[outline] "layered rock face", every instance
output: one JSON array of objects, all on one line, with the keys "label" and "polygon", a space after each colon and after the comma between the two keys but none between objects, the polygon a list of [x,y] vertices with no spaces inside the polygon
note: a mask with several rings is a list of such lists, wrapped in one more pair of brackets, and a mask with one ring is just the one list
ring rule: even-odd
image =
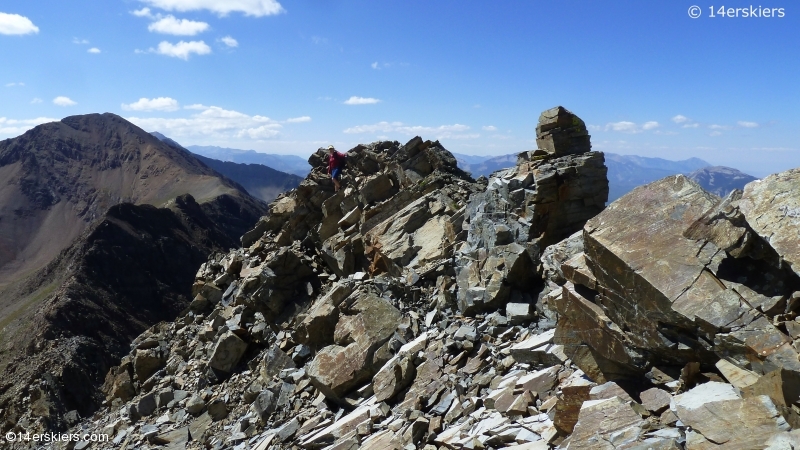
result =
[{"label": "layered rock face", "polygon": [[517,166],[494,173],[484,191],[472,197],[466,209],[465,222],[468,233],[466,243],[459,248],[457,256],[458,303],[460,311],[467,313],[495,308],[514,297],[516,302],[533,303],[530,294],[540,282],[541,269],[539,261],[544,248],[560,241],[580,229],[587,220],[603,210],[608,194],[607,171],[602,153],[590,151],[589,137],[583,121],[561,106],[542,112],[537,129],[537,141],[541,149],[520,154]]}]

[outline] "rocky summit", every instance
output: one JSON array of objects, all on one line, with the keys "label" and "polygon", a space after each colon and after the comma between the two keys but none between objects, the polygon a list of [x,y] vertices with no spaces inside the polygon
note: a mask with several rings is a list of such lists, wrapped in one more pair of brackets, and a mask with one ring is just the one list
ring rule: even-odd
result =
[{"label": "rocky summit", "polygon": [[155,325],[131,342],[130,351],[105,377],[103,408],[78,423],[69,432],[108,435],[107,443],[49,444],[52,448],[289,449],[788,449],[800,447],[800,400],[797,340],[800,336],[797,248],[799,198],[795,190],[800,172],[792,171],[768,177],[721,199],[683,176],[673,176],[639,188],[603,209],[609,189],[602,153],[592,152],[583,121],[561,107],[543,112],[537,132],[540,149],[521,153],[515,167],[475,180],[457,168],[455,158],[438,143],[415,138],[405,144],[385,140],[349,150],[341,189],[334,194],[322,148],[308,158],[313,170],[298,188],[273,201],[270,213],[242,237],[242,248],[214,255],[196,271],[191,306],[176,320]]}]

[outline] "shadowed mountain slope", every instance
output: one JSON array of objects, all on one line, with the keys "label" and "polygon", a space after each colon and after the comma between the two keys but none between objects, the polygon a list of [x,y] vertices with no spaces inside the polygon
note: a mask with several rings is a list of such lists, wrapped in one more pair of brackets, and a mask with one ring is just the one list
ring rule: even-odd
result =
[{"label": "shadowed mountain slope", "polygon": [[195,154],[214,159],[242,164],[258,164],[265,165],[279,171],[304,177],[311,171],[311,167],[305,159],[295,155],[269,154],[257,152],[253,150],[245,150],[226,148],[215,146],[202,146],[193,145],[185,147],[190,151]]},{"label": "shadowed mountain slope", "polygon": [[70,117],[37,127],[19,137],[0,142],[0,174],[6,182],[0,188],[0,365],[3,383],[0,387],[0,419],[12,424],[20,411],[31,410],[54,428],[64,428],[64,413],[73,409],[84,415],[98,406],[96,396],[90,396],[109,364],[125,352],[130,338],[158,321],[174,318],[192,299],[188,285],[200,264],[214,251],[222,251],[238,245],[239,237],[269,210],[266,204],[248,194],[244,188],[211,169],[183,148],[169,146],[136,126],[111,113]]},{"label": "shadowed mountain slope", "polygon": [[[251,163],[247,164],[228,161],[223,161],[203,156],[199,154],[194,154],[195,157],[214,170],[242,186],[250,194],[266,202],[271,202],[280,194],[298,186],[303,178],[293,174],[280,171],[261,163]],[[153,132],[152,135],[171,146],[188,151],[177,142],[157,132]]]}]

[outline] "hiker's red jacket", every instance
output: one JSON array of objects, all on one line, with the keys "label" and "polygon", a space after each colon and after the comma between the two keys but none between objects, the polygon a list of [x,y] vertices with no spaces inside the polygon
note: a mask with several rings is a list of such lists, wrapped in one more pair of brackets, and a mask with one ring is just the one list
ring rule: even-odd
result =
[{"label": "hiker's red jacket", "polygon": [[332,173],[333,169],[340,167],[344,164],[346,155],[334,150],[334,152],[328,156],[328,174]]}]

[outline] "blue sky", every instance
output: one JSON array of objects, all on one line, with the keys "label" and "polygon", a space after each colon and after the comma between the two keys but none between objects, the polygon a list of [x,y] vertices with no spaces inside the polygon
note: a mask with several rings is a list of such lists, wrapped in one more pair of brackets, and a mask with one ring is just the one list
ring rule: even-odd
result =
[{"label": "blue sky", "polygon": [[[695,156],[761,176],[800,165],[800,36],[800,7],[788,0],[760,6],[782,8],[784,17],[708,17],[714,3],[690,1],[442,1],[108,0],[38,1],[3,0],[0,9],[0,139],[16,136],[35,124],[76,114],[113,111],[150,131],[159,131],[183,144],[217,145],[268,152],[304,155],[329,142],[343,148],[382,138],[404,141],[418,134],[427,139],[438,139],[449,149],[459,153],[497,155],[535,148],[535,125],[541,111],[556,105],[566,106],[589,123],[595,150],[677,159]],[[700,5],[701,18],[689,18],[689,6]],[[750,3],[726,3],[725,8],[750,8]]]}]

